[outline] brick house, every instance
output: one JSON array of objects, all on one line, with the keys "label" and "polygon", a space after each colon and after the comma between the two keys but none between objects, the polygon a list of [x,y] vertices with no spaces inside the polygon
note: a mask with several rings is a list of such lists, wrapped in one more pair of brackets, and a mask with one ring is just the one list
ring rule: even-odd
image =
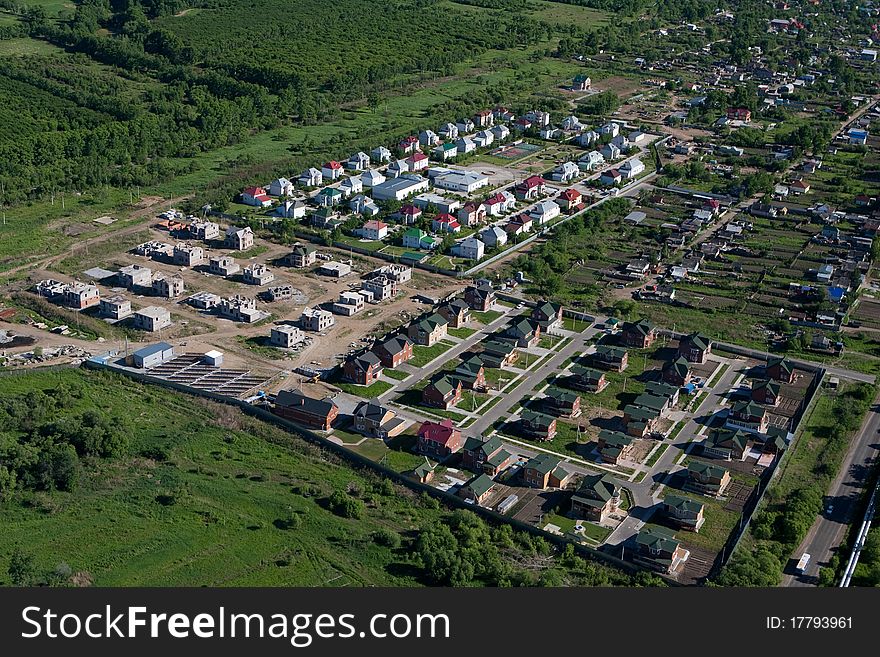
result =
[{"label": "brick house", "polygon": [[531,316],[534,321],[538,323],[543,331],[546,332],[553,328],[561,327],[563,322],[563,308],[561,305],[548,302],[539,302],[532,311]]},{"label": "brick house", "polygon": [[503,368],[513,364],[518,360],[519,356],[515,343],[507,340],[496,340],[490,339],[482,344],[482,352],[480,352],[480,357],[484,364],[493,368]]},{"label": "brick house", "polygon": [[440,422],[425,421],[418,430],[417,449],[420,453],[442,459],[462,449],[463,441],[461,431],[455,427],[451,420],[447,419]]},{"label": "brick house", "polygon": [[557,428],[557,422],[556,418],[545,414],[527,410],[523,410],[520,416],[520,426],[523,433],[527,436],[534,439],[544,441],[550,441],[555,437]]},{"label": "brick house", "polygon": [[664,364],[662,371],[662,380],[671,385],[681,387],[686,386],[692,377],[689,361],[680,356],[675,361],[671,361]]},{"label": "brick house", "polygon": [[448,410],[455,405],[461,400],[462,392],[462,385],[460,381],[444,374],[434,378],[422,391],[422,403],[427,406]]},{"label": "brick house", "polygon": [[383,342],[376,345],[373,350],[378,357],[383,367],[392,369],[409,360],[413,357],[413,343],[409,338],[401,334],[393,337]]},{"label": "brick house", "polygon": [[547,388],[546,395],[542,400],[542,406],[545,411],[558,417],[565,417],[574,418],[581,414],[580,400],[580,395],[572,391],[556,387]]},{"label": "brick house", "polygon": [[450,327],[455,328],[459,328],[470,321],[470,307],[466,301],[462,299],[455,299],[442,305],[437,309],[437,313],[444,317],[448,322]]},{"label": "brick house", "polygon": [[501,439],[496,435],[485,441],[478,438],[467,438],[462,449],[462,467],[475,472],[484,472],[493,478],[508,468],[516,460],[516,456],[502,448]]},{"label": "brick house", "polygon": [[779,403],[780,388],[780,384],[771,380],[761,380],[753,383],[750,394],[752,401],[765,405],[774,407]]},{"label": "brick house", "polygon": [[688,465],[686,482],[683,489],[715,497],[721,496],[727,488],[731,480],[729,471],[722,467],[701,461],[691,461]]},{"label": "brick house", "polygon": [[696,500],[682,496],[671,494],[665,497],[662,503],[662,514],[680,528],[691,531],[698,532],[704,521],[704,504]]},{"label": "brick house", "polygon": [[606,345],[598,345],[595,352],[592,356],[592,361],[594,365],[606,370],[621,372],[627,368],[628,364],[628,351],[622,347]]},{"label": "brick house", "polygon": [[766,433],[769,423],[769,414],[764,407],[752,401],[742,401],[734,404],[731,408],[725,423],[725,426],[736,429],[743,429],[751,432]]},{"label": "brick house", "polygon": [[793,383],[796,377],[794,367],[790,361],[783,357],[771,357],[768,358],[765,368],[766,376],[772,380],[787,383]]},{"label": "brick house", "polygon": [[355,429],[366,436],[384,439],[398,435],[406,428],[407,422],[399,417],[390,409],[382,405],[376,400],[359,402],[352,413]]},{"label": "brick house", "polygon": [[597,441],[597,449],[601,457],[603,462],[616,465],[620,461],[628,458],[632,451],[634,446],[634,440],[632,436],[620,432],[603,429],[599,434]]},{"label": "brick house", "polygon": [[715,428],[711,431],[703,442],[701,452],[704,456],[717,459],[742,461],[753,443],[753,435],[738,429]]},{"label": "brick house", "polygon": [[440,314],[435,313],[414,322],[408,328],[408,337],[416,344],[426,346],[431,346],[447,336],[448,321]]},{"label": "brick house", "polygon": [[677,351],[679,357],[683,358],[689,362],[696,363],[705,363],[706,357],[712,352],[712,342],[708,337],[696,332],[682,338],[679,342]]},{"label": "brick house", "polygon": [[378,381],[382,372],[382,365],[378,356],[372,352],[366,352],[358,356],[351,358],[345,362],[343,369],[345,378],[353,383],[363,385],[368,385]]},{"label": "brick house", "polygon": [[283,418],[314,428],[328,431],[339,413],[339,409],[331,398],[317,399],[308,397],[297,391],[291,390],[282,390],[277,395],[273,410],[275,414]]},{"label": "brick house", "polygon": [[574,365],[571,369],[571,374],[568,379],[567,385],[578,390],[593,393],[599,393],[607,387],[608,383],[604,372],[599,370],[578,365]]},{"label": "brick house", "polygon": [[460,488],[457,494],[467,500],[471,500],[479,506],[483,506],[490,497],[496,486],[496,484],[488,474],[483,473],[476,476]]},{"label": "brick house", "polygon": [[619,511],[621,499],[621,490],[610,474],[585,475],[571,499],[571,509],[574,515],[590,521],[602,523],[611,515]]},{"label": "brick house", "polygon": [[688,553],[675,538],[674,533],[664,528],[655,526],[648,526],[641,529],[635,539],[634,546],[631,556],[634,563],[641,566],[654,571],[669,574],[678,571],[682,563],[688,558]]},{"label": "brick house", "polygon": [[528,348],[536,345],[540,342],[541,334],[541,327],[537,323],[525,318],[512,320],[504,329],[504,336],[516,340],[517,346],[524,348]]},{"label": "brick house", "polygon": [[481,359],[477,356],[472,356],[467,359],[462,361],[456,368],[451,378],[459,381],[464,389],[479,391],[484,391],[488,388],[485,376],[485,368]]},{"label": "brick house", "polygon": [[472,310],[482,312],[486,312],[491,308],[495,301],[495,292],[491,285],[485,282],[474,286],[468,286],[465,290],[465,301]]},{"label": "brick house", "polygon": [[621,344],[628,347],[641,348],[647,348],[651,347],[656,339],[656,329],[652,323],[645,319],[643,319],[638,322],[625,322],[622,328],[621,335]]},{"label": "brick house", "polygon": [[571,473],[561,467],[561,459],[548,453],[541,453],[524,463],[521,474],[524,483],[531,487],[540,489],[555,488],[563,488],[571,478]]}]

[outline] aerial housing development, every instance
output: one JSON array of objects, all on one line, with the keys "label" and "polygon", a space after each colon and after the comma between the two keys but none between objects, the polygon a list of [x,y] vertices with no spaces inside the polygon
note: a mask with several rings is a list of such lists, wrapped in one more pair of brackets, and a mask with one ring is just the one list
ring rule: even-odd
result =
[{"label": "aerial housing development", "polygon": [[[277,2],[231,0],[221,6],[89,14],[91,5],[28,14],[0,7],[0,24],[21,54],[0,53],[3,75],[20,96],[20,135],[0,145],[3,216],[0,239],[0,370],[15,372],[0,404],[6,446],[0,449],[0,498],[9,530],[0,540],[0,572],[23,562],[70,565],[30,582],[75,585],[293,585],[326,586],[500,585],[875,586],[880,569],[871,498],[876,480],[880,290],[874,277],[880,212],[880,71],[876,57],[878,8],[872,4],[799,2],[664,3],[401,3],[378,19],[351,0],[278,12]],[[358,15],[358,35],[343,27]]]}]

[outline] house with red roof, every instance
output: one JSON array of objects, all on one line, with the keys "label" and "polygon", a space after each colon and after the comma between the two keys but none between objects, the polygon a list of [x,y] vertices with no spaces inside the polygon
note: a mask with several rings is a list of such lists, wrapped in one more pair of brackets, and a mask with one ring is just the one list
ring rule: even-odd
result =
[{"label": "house with red roof", "polygon": [[418,430],[417,450],[421,453],[439,458],[444,458],[459,451],[463,445],[463,438],[460,430],[455,427],[451,420],[447,419],[440,422],[425,421]]},{"label": "house with red roof", "polygon": [[457,233],[461,231],[461,225],[455,217],[447,213],[441,213],[434,218],[432,222],[432,229],[434,232],[453,233]]},{"label": "house with red roof", "polygon": [[580,192],[572,188],[563,191],[556,202],[565,209],[571,211],[579,208],[582,204],[583,198]]},{"label": "house with red roof", "polygon": [[505,230],[508,234],[513,236],[520,235],[530,232],[532,229],[533,221],[527,214],[521,214],[511,219],[505,227]]},{"label": "house with red roof", "polygon": [[321,172],[324,180],[334,181],[343,175],[343,166],[340,162],[334,161],[330,161],[322,166]]},{"label": "house with red roof", "polygon": [[420,152],[414,152],[406,161],[409,166],[409,170],[412,172],[419,171],[425,169],[429,166],[429,161],[428,156]]},{"label": "house with red roof", "polygon": [[533,127],[532,121],[524,117],[519,117],[514,123],[514,128],[521,132],[525,132]]},{"label": "house with red roof", "polygon": [[261,187],[248,187],[241,194],[242,202],[247,205],[258,207],[266,207],[272,204],[272,200],[267,194],[265,189]]},{"label": "house with red roof", "polygon": [[397,147],[400,152],[404,154],[410,154],[420,150],[420,144],[417,136],[412,135],[405,138],[398,143]]},{"label": "house with red roof", "polygon": [[515,186],[514,191],[516,198],[520,200],[534,200],[546,193],[546,185],[544,179],[539,176],[531,176]]},{"label": "house with red roof", "polygon": [[600,179],[600,183],[604,185],[614,185],[619,184],[622,180],[622,175],[620,171],[616,169],[609,169],[601,174]]},{"label": "house with red roof", "polygon": [[745,122],[751,121],[752,112],[748,108],[740,107],[732,108],[727,109],[726,117],[730,120],[737,120]]},{"label": "house with red roof", "polygon": [[400,222],[406,225],[413,225],[422,217],[422,210],[419,208],[411,204],[406,204],[398,211],[397,215]]},{"label": "house with red roof", "polygon": [[471,227],[482,223],[486,219],[487,213],[485,207],[482,203],[477,203],[468,201],[457,213],[459,222],[464,226]]},{"label": "house with red roof", "polygon": [[381,240],[388,236],[388,224],[377,220],[371,220],[364,223],[360,230],[360,234],[364,239],[373,240]]},{"label": "house with red roof", "polygon": [[510,209],[511,205],[510,200],[503,194],[499,192],[487,199],[483,204],[488,216],[499,216]]},{"label": "house with red roof", "polygon": [[483,128],[492,126],[494,122],[494,117],[492,111],[488,110],[483,110],[476,113],[473,120],[476,127],[483,127]]}]

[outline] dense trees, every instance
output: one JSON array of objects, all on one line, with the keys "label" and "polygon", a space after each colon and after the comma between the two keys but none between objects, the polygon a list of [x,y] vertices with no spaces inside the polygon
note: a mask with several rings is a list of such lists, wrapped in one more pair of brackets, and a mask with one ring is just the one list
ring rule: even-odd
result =
[{"label": "dense trees", "polygon": [[75,488],[82,469],[82,459],[118,457],[126,453],[128,446],[128,431],[126,421],[119,417],[111,417],[95,409],[72,414],[67,410],[66,401],[76,392],[60,387],[49,392],[33,391],[23,395],[6,397],[0,403],[0,497],[9,497],[17,490],[54,490],[70,491]]}]

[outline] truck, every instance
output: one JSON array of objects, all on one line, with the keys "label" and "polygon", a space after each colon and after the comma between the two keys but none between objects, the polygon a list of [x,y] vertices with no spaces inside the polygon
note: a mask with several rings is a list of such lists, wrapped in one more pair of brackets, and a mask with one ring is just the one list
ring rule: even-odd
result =
[{"label": "truck", "polygon": [[803,574],[805,573],[810,560],[811,556],[810,554],[805,552],[801,556],[796,566],[797,573]]}]

